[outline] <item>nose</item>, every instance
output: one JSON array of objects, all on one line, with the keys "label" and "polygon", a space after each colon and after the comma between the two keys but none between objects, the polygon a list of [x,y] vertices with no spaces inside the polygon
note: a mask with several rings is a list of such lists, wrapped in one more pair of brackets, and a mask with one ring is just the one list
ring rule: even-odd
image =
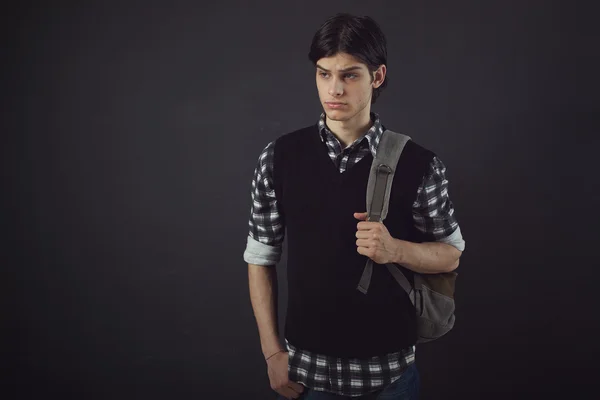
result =
[{"label": "nose", "polygon": [[336,97],[341,95],[342,93],[343,95],[343,83],[342,81],[335,78],[332,78],[328,93],[332,96]]}]

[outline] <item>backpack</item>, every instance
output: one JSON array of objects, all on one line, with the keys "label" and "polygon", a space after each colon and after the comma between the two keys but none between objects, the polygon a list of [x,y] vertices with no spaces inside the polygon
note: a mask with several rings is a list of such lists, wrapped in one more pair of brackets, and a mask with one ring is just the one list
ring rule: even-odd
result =
[{"label": "backpack", "polygon": [[[455,320],[455,306],[454,295],[457,273],[453,271],[448,273],[424,274],[413,272],[412,284],[404,272],[405,267],[394,263],[387,263],[386,267],[398,283],[408,295],[415,309],[417,320],[417,343],[424,343],[440,338],[453,328]],[[382,136],[376,155],[371,167],[367,188],[367,221],[383,222],[387,214],[392,184],[396,167],[401,154],[406,144],[411,138],[406,135],[386,130]],[[357,289],[367,295],[373,268],[373,261],[369,258],[366,264]]]}]

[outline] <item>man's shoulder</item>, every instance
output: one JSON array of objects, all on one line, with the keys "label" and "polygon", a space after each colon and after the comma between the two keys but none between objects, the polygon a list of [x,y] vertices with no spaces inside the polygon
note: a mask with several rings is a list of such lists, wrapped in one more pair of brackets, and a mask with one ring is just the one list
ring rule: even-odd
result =
[{"label": "man's shoulder", "polygon": [[403,132],[387,129],[386,130],[387,133],[398,134],[408,136],[409,139],[406,144],[404,148],[403,152],[409,152],[419,157],[422,157],[430,160],[437,157],[436,153],[432,150],[417,141],[413,135]]},{"label": "man's shoulder", "polygon": [[303,139],[307,138],[307,134],[311,131],[315,131],[316,127],[316,123],[312,125],[306,126],[292,131],[283,133],[276,137],[272,140],[265,146],[261,152],[260,158],[263,159],[272,157],[273,153],[278,149],[280,149],[284,146],[294,146],[295,143]]},{"label": "man's shoulder", "polygon": [[318,132],[317,124],[312,124],[307,126],[306,126],[290,131],[281,134],[274,140],[274,144],[277,145],[285,143],[291,143],[307,139],[307,135]]},{"label": "man's shoulder", "polygon": [[409,142],[412,147],[413,151],[416,152],[423,157],[427,158],[432,159],[436,157],[436,153],[432,150],[425,146],[417,142],[413,139],[412,138]]},{"label": "man's shoulder", "polygon": [[[311,143],[311,135],[318,135],[318,128],[316,124],[314,124],[281,134],[274,140],[271,142],[272,152],[286,158],[293,153],[301,152],[304,149]],[[282,156],[282,154],[286,154],[286,156]]]}]

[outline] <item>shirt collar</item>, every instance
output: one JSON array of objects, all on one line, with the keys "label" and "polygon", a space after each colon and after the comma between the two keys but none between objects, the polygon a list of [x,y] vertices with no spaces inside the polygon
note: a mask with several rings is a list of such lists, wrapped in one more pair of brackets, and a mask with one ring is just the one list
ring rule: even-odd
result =
[{"label": "shirt collar", "polygon": [[[352,143],[349,147],[358,146],[365,139],[368,141],[370,150],[374,158],[376,155],[377,149],[384,131],[385,131],[385,127],[381,122],[379,115],[371,111],[370,116],[373,123],[367,132]],[[324,143],[329,139],[339,141],[326,125],[326,120],[325,113],[321,113],[318,123],[319,132],[321,139]]]}]

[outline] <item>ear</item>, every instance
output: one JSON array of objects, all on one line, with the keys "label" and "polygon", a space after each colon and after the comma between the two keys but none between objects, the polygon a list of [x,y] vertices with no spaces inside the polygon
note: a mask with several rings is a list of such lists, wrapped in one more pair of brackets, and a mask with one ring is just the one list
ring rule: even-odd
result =
[{"label": "ear", "polygon": [[386,71],[386,65],[382,64],[377,70],[373,72],[374,76],[372,84],[373,88],[377,88],[382,85],[385,79]]}]

